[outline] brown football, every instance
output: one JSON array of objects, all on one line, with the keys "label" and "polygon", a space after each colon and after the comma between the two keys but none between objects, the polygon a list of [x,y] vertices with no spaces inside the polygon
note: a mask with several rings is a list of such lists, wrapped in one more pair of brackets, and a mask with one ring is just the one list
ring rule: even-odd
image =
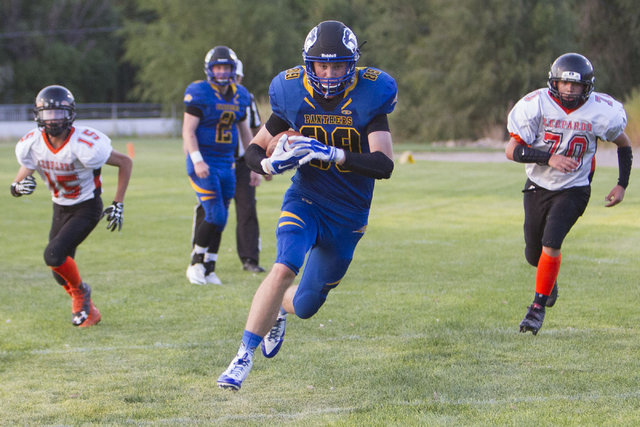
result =
[{"label": "brown football", "polygon": [[272,138],[268,144],[266,151],[267,158],[268,157],[270,157],[275,149],[276,146],[279,140],[283,134],[286,134],[290,136],[302,136],[302,134],[296,131],[290,130],[288,130],[280,133],[272,137]]}]

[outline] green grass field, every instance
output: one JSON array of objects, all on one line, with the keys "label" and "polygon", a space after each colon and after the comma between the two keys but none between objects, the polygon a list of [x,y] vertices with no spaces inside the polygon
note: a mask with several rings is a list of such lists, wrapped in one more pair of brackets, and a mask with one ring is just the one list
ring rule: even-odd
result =
[{"label": "green grass field", "polygon": [[[189,284],[184,274],[189,258],[192,214],[195,198],[185,176],[180,140],[135,139],[134,172],[125,203],[124,226],[121,233],[109,233],[102,222],[80,247],[76,258],[83,278],[93,286],[94,300],[104,318],[98,326],[83,330],[71,326],[70,298],[53,280],[42,258],[51,218],[51,200],[41,180],[35,194],[15,200],[7,189],[17,170],[12,143],[0,143],[0,172],[2,216],[0,223],[0,425],[176,424],[400,426],[409,425],[640,425],[640,294],[638,289],[640,249],[640,187],[634,174],[623,205],[604,209],[603,200],[618,176],[616,168],[600,168],[596,173],[590,206],[564,243],[558,304],[550,310],[538,336],[519,334],[518,326],[532,298],[535,272],[523,259],[522,204],[523,166],[512,163],[488,164],[425,162],[397,164],[392,179],[377,184],[368,230],[358,247],[350,271],[316,316],[306,321],[290,317],[283,350],[271,361],[258,355],[251,375],[237,394],[216,388],[216,380],[237,350],[251,299],[262,277],[242,271],[235,252],[234,212],[224,236],[217,271],[225,286],[200,287]],[[288,174],[258,188],[264,264],[272,264],[275,252],[274,227],[283,193],[289,182]],[[115,168],[103,168],[104,202],[111,202],[116,181]],[[115,148],[126,153],[125,140],[115,140]]]}]

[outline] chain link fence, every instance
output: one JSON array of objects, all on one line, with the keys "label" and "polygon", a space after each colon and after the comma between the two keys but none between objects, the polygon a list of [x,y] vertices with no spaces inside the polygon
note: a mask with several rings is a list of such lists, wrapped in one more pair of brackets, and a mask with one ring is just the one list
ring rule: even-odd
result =
[{"label": "chain link fence", "polygon": [[[84,125],[94,127],[113,137],[120,136],[132,136],[155,135],[176,136],[180,134],[181,121],[177,116],[177,111],[175,106],[168,108],[164,107],[160,104],[144,103],[84,103],[76,105],[76,123]],[[0,106],[0,139],[9,139],[22,136],[28,131],[36,126],[33,111],[33,104],[6,104]]]}]

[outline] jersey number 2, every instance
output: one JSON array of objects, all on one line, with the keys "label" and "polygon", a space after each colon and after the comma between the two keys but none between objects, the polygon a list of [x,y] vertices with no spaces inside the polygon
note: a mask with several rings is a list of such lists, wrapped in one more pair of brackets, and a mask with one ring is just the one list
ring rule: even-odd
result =
[{"label": "jersey number 2", "polygon": [[228,144],[232,143],[233,138],[232,133],[232,127],[235,121],[235,113],[228,111],[224,111],[221,115],[216,128],[216,143],[223,143]]}]

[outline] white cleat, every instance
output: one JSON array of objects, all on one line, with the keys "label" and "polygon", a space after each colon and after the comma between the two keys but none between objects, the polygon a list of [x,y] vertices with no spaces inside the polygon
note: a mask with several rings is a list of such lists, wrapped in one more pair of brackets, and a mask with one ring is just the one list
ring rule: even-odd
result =
[{"label": "white cleat", "polygon": [[205,276],[205,280],[207,284],[222,285],[222,283],[220,279],[218,277],[215,272],[210,272],[209,274]]},{"label": "white cleat", "polygon": [[246,379],[253,365],[253,352],[244,352],[242,353],[238,353],[226,370],[221,374],[217,381],[218,386],[221,388],[236,391],[240,389],[244,380]]},{"label": "white cleat", "polygon": [[190,282],[190,283],[198,285],[206,285],[207,283],[205,275],[205,266],[201,263],[196,263],[189,266],[186,271],[186,275]]},{"label": "white cleat", "polygon": [[283,342],[285,333],[286,321],[286,315],[279,314],[275,324],[263,339],[261,343],[261,350],[265,358],[272,358],[277,354]]}]

